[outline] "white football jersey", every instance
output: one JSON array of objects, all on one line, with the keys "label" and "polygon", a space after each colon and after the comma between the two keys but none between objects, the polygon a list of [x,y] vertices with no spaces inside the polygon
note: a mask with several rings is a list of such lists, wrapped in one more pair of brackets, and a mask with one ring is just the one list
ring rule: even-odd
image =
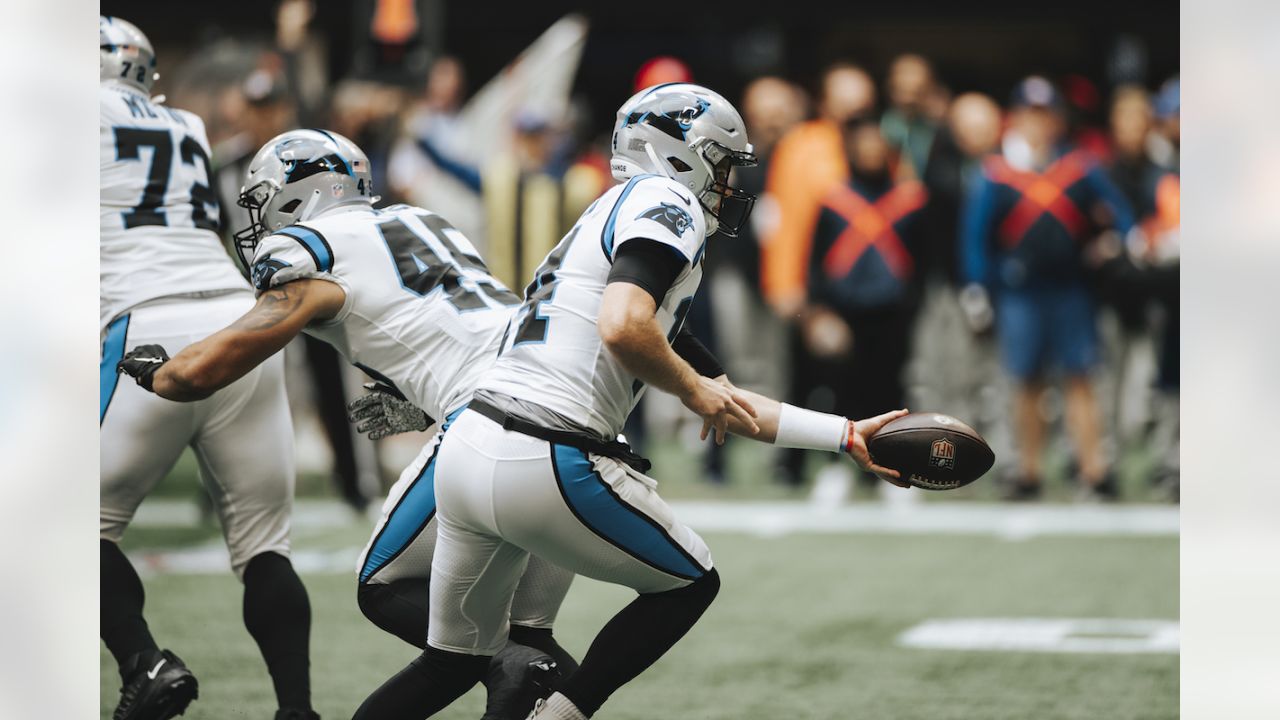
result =
[{"label": "white football jersey", "polygon": [[332,345],[349,361],[373,377],[390,383],[437,421],[469,400],[479,376],[490,366],[519,298],[491,276],[471,242],[440,216],[418,207],[398,205],[379,210],[361,207],[335,208],[309,221],[285,227],[264,238],[256,248],[252,268],[253,285],[259,292],[299,278],[322,278],[339,284],[347,294],[344,306],[333,319],[308,326],[305,332]]},{"label": "white football jersey", "polygon": [[511,321],[499,359],[481,381],[479,387],[545,407],[607,440],[615,439],[643,391],[643,385],[605,347],[597,331],[598,310],[617,249],[632,239],[645,238],[668,245],[687,262],[657,309],[656,318],[671,341],[679,331],[701,280],[706,237],[705,216],[696,198],[679,183],[663,176],[643,174],[609,190],[585,212],[578,222],[548,255],[526,292],[525,303]]},{"label": "white football jersey", "polygon": [[102,327],[131,307],[154,298],[191,293],[249,288],[217,235],[219,208],[211,183],[209,148],[203,122],[195,114],[151,102],[144,94],[117,84],[100,84],[100,319]]}]

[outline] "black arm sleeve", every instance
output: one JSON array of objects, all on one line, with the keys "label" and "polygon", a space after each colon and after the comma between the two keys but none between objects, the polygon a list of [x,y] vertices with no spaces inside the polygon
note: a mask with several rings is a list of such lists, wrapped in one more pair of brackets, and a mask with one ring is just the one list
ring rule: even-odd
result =
[{"label": "black arm sleeve", "polygon": [[650,294],[659,306],[684,267],[688,265],[688,261],[675,247],[645,238],[635,238],[629,240],[617,249],[611,270],[607,279],[608,283],[625,282],[638,286]]},{"label": "black arm sleeve", "polygon": [[711,378],[716,378],[726,373],[716,357],[689,331],[687,327],[682,327],[672,343],[672,348],[678,355],[692,366],[700,375]]}]

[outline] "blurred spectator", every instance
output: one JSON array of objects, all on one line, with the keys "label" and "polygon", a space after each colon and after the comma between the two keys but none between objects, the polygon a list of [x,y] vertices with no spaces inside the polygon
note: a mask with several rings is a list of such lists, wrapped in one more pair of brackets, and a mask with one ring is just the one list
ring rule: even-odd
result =
[{"label": "blurred spectator", "polygon": [[999,462],[1014,455],[1009,437],[1007,401],[1003,398],[998,365],[989,335],[977,336],[967,329],[958,299],[960,208],[964,197],[981,176],[983,158],[999,149],[1002,126],[1002,111],[994,99],[979,93],[964,93],[954,100],[936,136],[923,179],[930,197],[925,210],[917,270],[925,287],[921,311],[916,325],[908,374],[910,384],[909,407],[935,409],[964,419],[978,429],[995,448]]},{"label": "blurred spectator", "polygon": [[445,56],[433,62],[421,95],[406,112],[403,133],[394,146],[387,170],[388,187],[398,196],[415,205],[441,212],[484,253],[484,208],[473,199],[480,191],[480,179],[478,170],[458,160],[466,157],[465,129],[461,126],[458,115],[467,92],[465,70],[456,58]]},{"label": "blurred spectator", "polygon": [[910,170],[912,178],[923,178],[938,124],[929,114],[930,108],[937,112],[939,103],[945,108],[945,94],[940,97],[936,91],[933,70],[926,58],[916,54],[905,54],[897,57],[891,64],[886,83],[889,106],[881,119],[881,130],[893,149],[900,154],[899,162],[904,164],[903,170]]},{"label": "blurred spectator", "polygon": [[1180,139],[1180,79],[1175,75],[1162,85],[1155,99],[1156,131],[1149,136],[1149,151],[1153,159],[1160,165],[1176,173],[1179,169]]},{"label": "blurred spectator", "polygon": [[[858,66],[839,62],[825,70],[818,86],[817,118],[797,125],[783,135],[771,154],[765,185],[767,201],[762,208],[765,219],[761,236],[761,288],[768,303],[779,317],[794,322],[805,307],[810,250],[821,202],[831,190],[845,182],[849,176],[843,133],[844,124],[852,118],[869,112],[876,106],[876,89],[870,76]],[[789,344],[789,376],[788,401],[813,408],[817,374],[799,331],[793,327]],[[795,486],[803,481],[804,450],[789,450],[782,452],[783,464],[776,472],[783,483]]]},{"label": "blurred spectator", "polygon": [[946,124],[936,132],[927,164],[920,177],[929,189],[930,198],[921,267],[922,274],[954,285],[958,270],[957,252],[960,203],[967,190],[981,174],[982,159],[999,148],[1002,120],[1000,108],[993,99],[979,93],[966,93],[957,98],[949,108]]},{"label": "blurred spectator", "polygon": [[1097,162],[1105,164],[1109,162],[1111,157],[1111,146],[1102,115],[1103,107],[1101,96],[1095,83],[1081,74],[1067,74],[1062,80],[1063,95],[1068,111],[1068,136],[1072,144],[1078,149],[1087,153]]},{"label": "blurred spectator", "polygon": [[772,307],[782,317],[794,317],[803,306],[809,250],[821,201],[831,189],[849,178],[842,134],[843,124],[853,117],[873,109],[876,103],[874,82],[864,70],[854,65],[839,62],[824,72],[820,83],[816,119],[798,125],[784,135],[775,148],[766,183],[766,191],[774,203],[776,218],[762,245],[762,287]]},{"label": "blurred spectator", "polygon": [[[844,138],[851,179],[834,188],[822,202],[809,264],[808,309],[802,324],[806,347],[817,360],[825,384],[833,390],[836,412],[851,417],[869,417],[905,406],[903,374],[919,292],[915,258],[918,251],[921,212],[928,195],[922,183],[912,180],[895,184],[891,170],[891,147],[874,115],[865,113],[846,123]],[[821,473],[814,495],[838,497],[853,475],[848,463],[836,462]]]},{"label": "blurred spectator", "polygon": [[[737,386],[777,398],[786,388],[786,325],[769,310],[760,291],[760,228],[770,223],[770,202],[765,195],[765,181],[773,151],[779,139],[792,127],[804,119],[806,101],[803,91],[778,77],[766,76],[752,81],[745,89],[740,107],[759,162],[758,166],[735,168],[732,184],[759,198],[749,222],[737,238],[721,238],[709,244],[704,263],[704,279],[689,316],[691,327],[700,340],[726,363],[726,371]],[[723,479],[722,452],[733,440],[723,446],[708,444],[708,475],[713,481]],[[705,329],[692,326],[702,318]]]},{"label": "blurred spectator", "polygon": [[963,265],[969,317],[981,324],[987,293],[994,298],[997,335],[1006,369],[1016,382],[1015,418],[1019,433],[1020,473],[1008,489],[1011,500],[1037,498],[1041,490],[1041,460],[1046,424],[1040,410],[1047,370],[1056,366],[1065,374],[1066,418],[1087,496],[1115,499],[1117,487],[1101,452],[1097,406],[1090,380],[1098,355],[1093,299],[1086,281],[1087,267],[1083,247],[1091,241],[1094,228],[1102,221],[1127,234],[1134,221],[1127,201],[1087,155],[1061,142],[1066,128],[1062,97],[1048,80],[1033,75],[1016,85],[1011,101],[1010,128],[1005,137],[1003,154],[986,159],[982,175],[966,201],[962,231]]},{"label": "blurred spectator", "polygon": [[1179,294],[1180,186],[1177,172],[1159,166],[1149,156],[1151,136],[1161,133],[1175,150],[1171,160],[1176,168],[1179,105],[1176,79],[1165,85],[1155,104],[1162,133],[1153,129],[1153,108],[1144,90],[1126,87],[1118,91],[1113,105],[1112,122],[1117,156],[1112,175],[1136,208],[1141,231],[1131,236],[1127,255],[1122,256],[1132,284],[1130,292],[1142,301],[1144,330],[1154,335],[1156,369],[1151,450],[1155,461],[1152,480],[1177,500],[1179,488]]},{"label": "blurred spectator", "polygon": [[399,87],[374,81],[348,79],[339,82],[333,93],[328,127],[356,143],[370,159],[375,194],[381,195],[384,204],[401,202],[406,199],[398,195],[388,180],[389,159],[400,128],[400,115],[405,103],[405,92]]},{"label": "blurred spectator", "polygon": [[[1153,107],[1146,90],[1135,85],[1117,89],[1111,108],[1111,134],[1116,156],[1111,165],[1111,177],[1134,209],[1141,231],[1129,239],[1128,252],[1118,252],[1103,265],[1106,295],[1116,308],[1123,334],[1114,366],[1121,377],[1117,383],[1117,428],[1121,439],[1135,439],[1139,430],[1148,430],[1148,420],[1156,420],[1155,433],[1165,438],[1176,435],[1176,429],[1170,431],[1167,393],[1173,392],[1171,405],[1176,407],[1177,378],[1161,371],[1160,365],[1176,364],[1176,328],[1170,327],[1169,318],[1178,318],[1178,295],[1164,291],[1172,273],[1172,287],[1177,287],[1178,261],[1169,251],[1169,244],[1176,246],[1178,227],[1178,177],[1154,162],[1147,154],[1147,138],[1153,131]],[[1153,339],[1165,340],[1174,336],[1174,344],[1155,350]],[[1170,474],[1158,469],[1157,474],[1176,476],[1176,464]],[[1152,398],[1152,388],[1162,395]],[[1161,469],[1167,464],[1161,456]]]},{"label": "blurred spectator", "polygon": [[220,95],[219,104],[238,120],[238,132],[212,147],[215,172],[214,182],[221,206],[223,235],[227,237],[249,225],[249,218],[246,210],[238,206],[237,201],[250,162],[259,149],[272,138],[296,125],[294,106],[282,74],[260,67],[251,72],[238,84],[225,88]]}]

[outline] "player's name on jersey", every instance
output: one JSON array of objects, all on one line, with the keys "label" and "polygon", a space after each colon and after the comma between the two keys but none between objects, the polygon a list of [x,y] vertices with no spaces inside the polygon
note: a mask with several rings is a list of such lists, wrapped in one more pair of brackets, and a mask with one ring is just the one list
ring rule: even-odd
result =
[{"label": "player's name on jersey", "polygon": [[120,98],[128,110],[131,117],[142,119],[158,119],[166,117],[185,127],[189,127],[188,123],[181,113],[169,107],[154,104],[145,98],[129,92],[120,92]]}]

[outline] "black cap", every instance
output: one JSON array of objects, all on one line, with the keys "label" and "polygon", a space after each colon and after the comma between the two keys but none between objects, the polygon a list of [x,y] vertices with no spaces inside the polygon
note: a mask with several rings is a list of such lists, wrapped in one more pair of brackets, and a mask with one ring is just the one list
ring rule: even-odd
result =
[{"label": "black cap", "polygon": [[1037,107],[1060,111],[1064,109],[1063,98],[1053,83],[1043,76],[1030,76],[1019,82],[1012,91],[1010,98],[1010,108]]}]

